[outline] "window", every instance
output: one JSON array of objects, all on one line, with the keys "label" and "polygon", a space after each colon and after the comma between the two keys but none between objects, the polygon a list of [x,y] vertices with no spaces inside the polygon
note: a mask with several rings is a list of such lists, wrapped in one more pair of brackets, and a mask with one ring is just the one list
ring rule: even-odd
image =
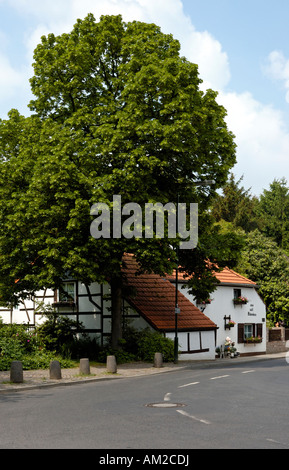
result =
[{"label": "window", "polygon": [[259,340],[254,342],[260,342],[262,341],[263,331],[263,327],[262,323],[254,324],[246,324],[238,323],[238,343],[242,343],[246,342],[248,338],[255,338],[255,337],[259,338]]},{"label": "window", "polygon": [[253,336],[253,325],[251,324],[245,324],[244,327],[244,339],[247,340],[245,339],[249,338]]},{"label": "window", "polygon": [[61,289],[59,291],[59,301],[64,302],[74,302],[75,300],[75,283],[70,281],[68,282],[63,282],[62,285]]},{"label": "window", "polygon": [[242,293],[241,295],[241,289],[234,289],[234,300],[235,300],[241,297]]}]

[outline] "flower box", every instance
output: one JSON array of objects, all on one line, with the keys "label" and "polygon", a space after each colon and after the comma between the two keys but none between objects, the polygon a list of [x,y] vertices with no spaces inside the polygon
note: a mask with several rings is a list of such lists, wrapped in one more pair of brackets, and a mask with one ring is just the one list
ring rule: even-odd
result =
[{"label": "flower box", "polygon": [[52,305],[53,307],[58,308],[74,308],[75,306],[75,302],[71,301],[57,301],[59,302],[54,302]]},{"label": "flower box", "polygon": [[239,298],[234,298],[233,301],[234,304],[237,305],[241,305],[246,304],[248,303],[248,299],[245,297],[237,297]]},{"label": "flower box", "polygon": [[245,343],[250,344],[257,344],[262,342],[262,338],[260,337],[249,337],[251,338],[246,338],[244,341]]},{"label": "flower box", "polygon": [[196,302],[196,304],[201,305],[211,304],[211,299],[203,300],[199,300],[199,298]]}]

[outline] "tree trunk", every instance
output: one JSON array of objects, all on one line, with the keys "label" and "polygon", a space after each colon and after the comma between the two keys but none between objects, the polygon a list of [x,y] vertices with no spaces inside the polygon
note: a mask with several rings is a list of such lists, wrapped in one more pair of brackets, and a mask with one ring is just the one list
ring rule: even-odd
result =
[{"label": "tree trunk", "polygon": [[122,277],[116,277],[111,279],[111,291],[112,323],[111,340],[111,344],[113,349],[120,349],[119,341],[122,337]]}]

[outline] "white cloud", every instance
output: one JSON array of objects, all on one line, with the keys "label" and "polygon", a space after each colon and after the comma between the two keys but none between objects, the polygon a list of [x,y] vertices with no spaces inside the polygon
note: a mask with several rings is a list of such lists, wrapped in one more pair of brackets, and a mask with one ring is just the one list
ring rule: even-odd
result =
[{"label": "white cloud", "polygon": [[265,73],[269,76],[275,80],[278,80],[282,82],[284,87],[286,91],[286,100],[289,104],[289,59],[286,59],[284,55],[281,51],[272,51],[268,57],[266,66],[264,68]]},{"label": "white cloud", "polygon": [[271,106],[260,103],[248,91],[241,94],[233,93],[221,93],[219,97],[219,102],[224,105],[228,112],[227,121],[229,129],[234,133],[236,137],[235,141],[238,147],[237,152],[238,163],[233,171],[237,170],[239,176],[244,174],[244,184],[248,187],[252,187],[252,192],[258,194],[272,182],[274,178],[280,178],[289,174],[289,130],[285,123],[285,119],[281,111],[275,109]]},{"label": "white cloud", "polygon": [[[200,77],[203,81],[202,89],[211,88],[218,90],[224,89],[230,80],[229,60],[220,43],[206,31],[202,32],[196,31],[189,17],[184,14],[182,0],[63,0],[59,1],[43,0],[6,0],[20,15],[30,19],[31,25],[23,34],[28,73],[26,83],[26,87],[29,98],[28,102],[31,98],[28,78],[33,75],[31,64],[33,63],[33,53],[42,36],[52,32],[56,35],[71,31],[78,17],[83,18],[90,12],[94,14],[97,21],[101,15],[112,14],[122,14],[124,21],[136,20],[158,24],[164,33],[170,33],[181,42],[181,54],[194,63],[198,64]],[[24,78],[23,73],[17,72],[19,79],[23,84]],[[12,79],[11,89],[14,82]]]},{"label": "white cloud", "polygon": [[196,31],[189,17],[184,14],[182,0],[62,0],[57,2],[49,0],[6,0],[22,15],[29,15],[37,21],[37,26],[26,35],[27,56],[32,62],[33,50],[40,41],[41,35],[50,33],[59,34],[70,31],[78,18],[84,18],[89,12],[93,13],[97,20],[102,15],[119,14],[123,16],[124,21],[131,21],[135,20],[158,24],[164,33],[170,33],[181,42],[181,53],[191,61],[199,65],[200,76],[204,81],[204,85],[219,90],[226,86],[230,78],[229,62],[227,55],[222,49],[221,43],[206,31],[202,32]]},{"label": "white cloud", "polygon": [[[184,14],[182,0],[63,0],[59,1],[43,0],[6,0],[6,3],[14,7],[20,15],[30,20],[30,27],[24,34],[27,62],[27,68],[20,70],[13,68],[4,51],[0,52],[0,69],[5,72],[0,79],[0,103],[2,107],[9,102],[5,100],[6,95],[17,97],[27,97],[26,104],[30,99],[28,78],[32,75],[31,66],[33,59],[33,51],[40,40],[41,35],[50,33],[59,34],[70,31],[78,18],[84,18],[90,11],[98,21],[100,15],[122,14],[124,21],[138,20],[159,25],[164,33],[170,33],[181,42],[181,54],[194,63],[198,63],[200,76],[203,81],[202,89],[210,87],[220,92],[219,100],[228,111],[228,127],[236,136],[238,163],[233,170],[240,176],[244,173],[244,185],[251,186],[253,192],[258,193],[272,182],[275,177],[281,177],[289,174],[289,131],[281,111],[257,101],[248,90],[238,94],[226,91],[231,78],[229,59],[220,42],[207,31],[197,31],[189,17]],[[268,57],[267,72],[272,78],[283,81],[289,103],[289,62],[282,53],[275,51]],[[24,93],[24,81],[26,76],[26,92]]]},{"label": "white cloud", "polygon": [[4,34],[0,32],[1,43],[0,56],[0,99],[1,113],[0,117],[4,118],[12,107],[16,108],[20,108],[26,111],[27,101],[24,105],[23,97],[26,95],[29,76],[29,67],[23,66],[14,66],[8,56],[5,45],[6,45],[6,38]]}]

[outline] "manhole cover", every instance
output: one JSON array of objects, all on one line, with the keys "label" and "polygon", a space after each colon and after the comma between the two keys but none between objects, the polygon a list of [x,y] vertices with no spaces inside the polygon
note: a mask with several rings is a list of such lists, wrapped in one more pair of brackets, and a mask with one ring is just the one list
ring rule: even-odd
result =
[{"label": "manhole cover", "polygon": [[184,404],[178,403],[162,402],[160,403],[153,403],[145,405],[145,406],[149,407],[164,408],[182,407],[187,406]]}]

